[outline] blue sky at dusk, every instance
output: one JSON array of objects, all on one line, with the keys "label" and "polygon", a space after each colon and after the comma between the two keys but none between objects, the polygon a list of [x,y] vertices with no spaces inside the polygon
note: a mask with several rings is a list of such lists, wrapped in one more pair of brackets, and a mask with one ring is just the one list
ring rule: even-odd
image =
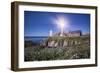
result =
[{"label": "blue sky at dusk", "polygon": [[60,32],[60,30],[57,26],[55,22],[54,24],[54,20],[58,19],[57,18],[57,17],[62,16],[66,19],[69,20],[69,27],[64,29],[65,32],[70,31],[81,30],[83,34],[84,33],[90,33],[90,14],[81,14],[77,13],[79,14],[75,13],[66,13],[52,12],[44,12],[30,11],[24,11],[24,36],[47,36],[49,35],[49,31],[52,30],[54,34],[55,33]]}]

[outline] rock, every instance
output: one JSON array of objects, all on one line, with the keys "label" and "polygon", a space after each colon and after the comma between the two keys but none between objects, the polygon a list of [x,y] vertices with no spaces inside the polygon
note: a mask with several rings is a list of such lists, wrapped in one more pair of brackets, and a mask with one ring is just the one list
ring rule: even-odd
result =
[{"label": "rock", "polygon": [[73,45],[73,40],[72,41],[71,39],[70,44]]},{"label": "rock", "polygon": [[57,41],[54,45],[54,47],[57,47],[58,46],[58,42]]},{"label": "rock", "polygon": [[48,42],[48,47],[54,47],[55,41],[50,41],[52,42]]},{"label": "rock", "polygon": [[68,41],[64,40],[63,47],[69,46],[68,45]]},{"label": "rock", "polygon": [[75,42],[74,40],[76,46],[78,43],[75,39]]}]

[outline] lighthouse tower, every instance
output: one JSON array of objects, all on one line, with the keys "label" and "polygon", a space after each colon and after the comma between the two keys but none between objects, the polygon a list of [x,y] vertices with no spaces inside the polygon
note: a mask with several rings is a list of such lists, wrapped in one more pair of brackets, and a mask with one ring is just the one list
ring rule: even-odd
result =
[{"label": "lighthouse tower", "polygon": [[51,38],[53,33],[51,29],[49,32],[49,35]]}]

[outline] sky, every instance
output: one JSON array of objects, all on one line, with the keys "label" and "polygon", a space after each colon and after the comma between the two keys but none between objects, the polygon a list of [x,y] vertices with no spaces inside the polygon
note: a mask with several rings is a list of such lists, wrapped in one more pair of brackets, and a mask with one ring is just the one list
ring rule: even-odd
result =
[{"label": "sky", "polygon": [[24,11],[24,36],[48,36],[51,29],[53,33],[61,32],[60,31],[60,27],[57,23],[58,20],[58,23],[60,19],[63,18],[65,22],[64,31],[65,32],[79,30],[81,30],[83,34],[88,33],[90,33],[90,14],[86,14],[72,13],[68,13],[52,12],[47,12],[31,11]]}]

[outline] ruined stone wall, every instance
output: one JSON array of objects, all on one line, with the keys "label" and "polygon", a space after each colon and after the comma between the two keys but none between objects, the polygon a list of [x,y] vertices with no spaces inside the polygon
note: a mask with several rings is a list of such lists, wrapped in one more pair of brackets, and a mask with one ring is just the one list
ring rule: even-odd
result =
[{"label": "ruined stone wall", "polygon": [[83,37],[81,36],[79,37],[52,37],[48,38],[44,44],[45,45],[48,47],[66,47],[76,45],[89,44],[90,42],[90,37],[89,36],[85,37],[87,36]]}]

